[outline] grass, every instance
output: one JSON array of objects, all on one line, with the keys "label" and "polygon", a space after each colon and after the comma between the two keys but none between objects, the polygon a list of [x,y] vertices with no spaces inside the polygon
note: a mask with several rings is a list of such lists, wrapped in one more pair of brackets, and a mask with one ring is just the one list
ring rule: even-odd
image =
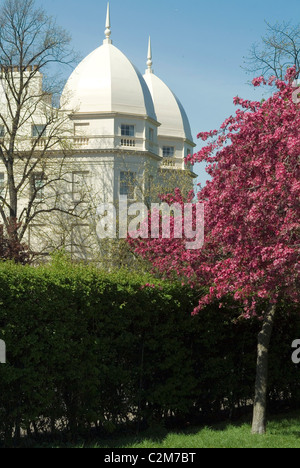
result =
[{"label": "grass", "polygon": [[162,428],[154,430],[149,430],[137,437],[129,436],[113,440],[112,439],[99,441],[99,442],[76,444],[76,448],[95,448],[110,449],[114,448],[139,449],[148,448],[171,449],[224,448],[300,448],[300,411],[274,417],[270,420],[268,426],[267,434],[262,436],[251,434],[251,428],[249,422],[231,423],[233,424],[223,423],[217,424],[210,427],[191,428],[178,432],[168,432]]}]

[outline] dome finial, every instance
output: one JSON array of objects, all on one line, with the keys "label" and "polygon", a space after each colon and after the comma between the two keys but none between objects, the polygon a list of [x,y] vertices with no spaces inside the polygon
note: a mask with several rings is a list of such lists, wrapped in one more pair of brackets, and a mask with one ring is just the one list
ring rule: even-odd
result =
[{"label": "dome finial", "polygon": [[153,73],[152,64],[153,66],[152,55],[151,38],[149,35],[148,53],[147,59],[147,67],[148,67],[146,71],[148,73]]},{"label": "dome finial", "polygon": [[110,13],[110,8],[109,3],[108,1],[107,8],[106,24],[106,28],[105,33],[106,39],[102,42],[105,44],[112,44],[112,40],[110,39],[111,33]]}]

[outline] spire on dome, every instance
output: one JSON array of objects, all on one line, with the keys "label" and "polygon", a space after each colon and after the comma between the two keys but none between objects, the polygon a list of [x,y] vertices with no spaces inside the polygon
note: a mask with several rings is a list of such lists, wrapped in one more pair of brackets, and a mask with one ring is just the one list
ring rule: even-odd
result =
[{"label": "spire on dome", "polygon": [[152,57],[151,37],[149,37],[148,51],[147,62],[147,67],[146,73],[153,73],[152,64],[153,64]]},{"label": "spire on dome", "polygon": [[102,42],[105,44],[112,44],[112,40],[110,39],[111,33],[110,13],[110,8],[109,3],[108,1],[107,8],[106,25],[105,24],[106,28],[105,33],[106,39]]}]

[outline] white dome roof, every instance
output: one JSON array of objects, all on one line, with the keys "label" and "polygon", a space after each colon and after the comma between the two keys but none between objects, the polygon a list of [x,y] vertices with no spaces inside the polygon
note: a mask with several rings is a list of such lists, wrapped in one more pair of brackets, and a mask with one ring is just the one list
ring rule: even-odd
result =
[{"label": "white dome roof", "polygon": [[122,52],[110,43],[105,43],[85,58],[76,68],[68,80],[62,95],[62,105],[79,113],[118,112],[146,116],[156,119],[153,103],[149,90],[141,74]]},{"label": "white dome roof", "polygon": [[158,129],[158,136],[164,136],[179,137],[193,142],[189,121],[185,111],[181,103],[167,85],[150,70],[148,69],[144,77],[151,94],[157,119],[162,124]]}]

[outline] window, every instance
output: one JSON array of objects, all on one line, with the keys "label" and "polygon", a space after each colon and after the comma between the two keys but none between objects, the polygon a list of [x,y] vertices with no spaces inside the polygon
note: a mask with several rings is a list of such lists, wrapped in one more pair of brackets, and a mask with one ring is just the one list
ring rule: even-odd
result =
[{"label": "window", "polygon": [[46,125],[32,125],[32,137],[37,138],[41,136],[46,136]]},{"label": "window", "polygon": [[187,148],[187,152],[186,156],[189,156],[191,153],[191,149],[189,148]]},{"label": "window", "polygon": [[86,190],[86,180],[89,173],[88,171],[76,171],[72,173],[72,197],[74,201],[78,202],[82,200],[85,192]]},{"label": "window", "polygon": [[121,172],[120,175],[120,196],[126,196],[130,199],[133,200],[135,197],[136,174],[137,173],[129,172]]},{"label": "window", "polygon": [[5,187],[4,173],[0,173],[0,196],[3,196],[3,194]]},{"label": "window", "polygon": [[146,180],[147,181],[146,186],[146,190],[145,203],[150,210],[150,204],[151,206],[152,199],[151,194],[152,196],[153,183],[154,177],[151,175],[149,175]]},{"label": "window", "polygon": [[149,141],[152,142],[153,142],[154,138],[154,130],[151,128],[149,128]]},{"label": "window", "polygon": [[127,136],[134,137],[135,135],[135,130],[134,125],[128,125],[122,124],[121,127],[121,135],[123,136]]},{"label": "window", "polygon": [[36,173],[34,174],[33,174],[31,183],[32,195],[34,198],[39,200],[43,199],[44,194],[45,178],[43,174],[41,173]]},{"label": "window", "polygon": [[3,138],[5,135],[5,129],[4,125],[0,125],[0,138]]},{"label": "window", "polygon": [[164,146],[163,149],[163,157],[169,157],[167,158],[174,157],[175,149],[174,147]]}]

